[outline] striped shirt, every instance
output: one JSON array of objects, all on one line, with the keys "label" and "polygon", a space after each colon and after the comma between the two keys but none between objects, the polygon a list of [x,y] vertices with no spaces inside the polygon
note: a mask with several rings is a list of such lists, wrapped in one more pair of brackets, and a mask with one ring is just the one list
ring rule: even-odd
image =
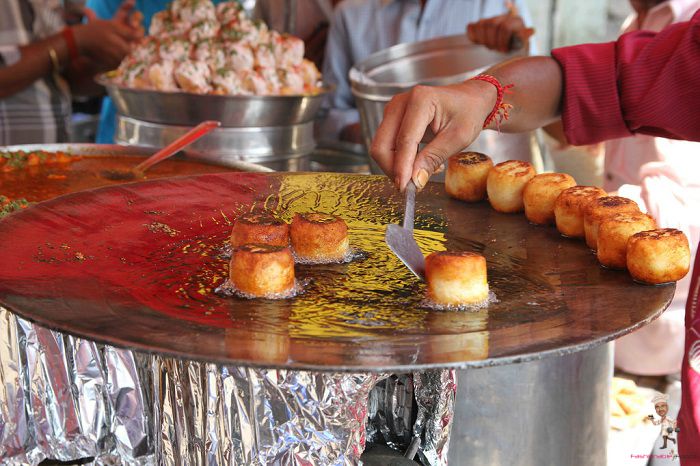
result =
[{"label": "striped shirt", "polygon": [[[640,168],[646,163],[678,158],[676,154],[681,155],[681,159],[686,159],[687,155],[700,153],[700,144],[695,143],[660,141],[653,137],[644,135],[635,136],[607,141],[605,146],[604,189],[608,192],[614,191],[624,184],[641,185]],[[700,0],[669,0],[651,8],[643,18],[643,23],[639,25],[639,19],[636,14],[631,15],[625,22],[622,29],[622,33],[626,33],[641,30],[659,32],[672,23],[688,21],[700,7]],[[696,164],[700,163],[700,159],[690,156],[691,162]],[[665,154],[662,148],[670,149]],[[679,294],[677,289],[676,298]],[[700,227],[700,218],[698,224]]]},{"label": "striped shirt", "polygon": [[[345,0],[337,6],[328,39],[323,70],[324,81],[336,87],[330,103],[331,111],[326,131],[337,134],[343,126],[359,121],[348,78],[351,67],[376,52],[401,43],[409,43],[458,34],[466,34],[466,24],[507,13],[507,5],[505,0],[428,0],[422,9],[420,0]],[[522,0],[515,0],[515,5],[527,26],[532,23],[526,6]]]},{"label": "striped shirt", "polygon": [[[68,87],[62,79],[49,75],[38,80],[18,93],[0,100],[0,145],[68,142],[71,105]],[[0,0],[2,12],[0,14],[0,67],[10,66],[21,59],[20,47],[57,33],[64,27],[60,0]]]}]

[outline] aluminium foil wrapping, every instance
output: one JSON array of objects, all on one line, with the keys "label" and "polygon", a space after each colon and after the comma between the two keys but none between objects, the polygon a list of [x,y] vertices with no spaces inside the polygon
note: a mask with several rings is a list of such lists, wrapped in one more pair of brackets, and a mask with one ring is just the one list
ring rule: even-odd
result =
[{"label": "aluminium foil wrapping", "polygon": [[31,326],[22,326],[15,315],[0,307],[0,458],[5,465],[11,465],[36,464],[45,458],[34,437],[33,417],[30,409],[26,367],[23,346],[26,339],[25,329],[31,330]]},{"label": "aluminium foil wrapping", "polygon": [[418,456],[423,464],[434,466],[447,465],[450,434],[454,414],[455,398],[457,386],[456,370],[438,369],[418,372],[413,372],[414,392],[418,411],[414,427],[414,436],[420,436],[421,440]]},{"label": "aluminium foil wrapping", "polygon": [[445,465],[454,400],[455,380],[453,371],[432,371],[393,376],[365,373],[332,373],[225,366],[143,354],[99,344],[43,328],[0,308],[0,465],[37,464],[46,458],[68,461],[91,457],[94,465],[328,465],[358,465],[368,437],[403,451],[414,436],[421,436],[420,457],[425,464]]},{"label": "aluminium foil wrapping", "polygon": [[221,366],[154,356],[152,362],[155,394],[160,398],[155,404],[156,448],[160,464],[225,465],[285,465],[296,466],[319,465],[357,465],[364,449],[368,396],[379,376],[374,374],[330,373]]},{"label": "aluminium foil wrapping", "polygon": [[452,370],[431,370],[405,374],[394,374],[378,382],[370,394],[367,433],[368,440],[374,443],[384,444],[395,450],[406,452],[417,437],[418,445],[417,455],[423,464],[431,466],[443,466],[447,464],[450,434],[453,416],[456,390],[456,373]]},{"label": "aluminium foil wrapping", "polygon": [[140,366],[149,359],[142,360],[131,351],[102,346],[88,340],[69,336],[34,324],[0,308],[0,465],[37,464],[47,458],[64,461],[93,457],[97,464],[146,464],[154,458],[150,417],[151,405],[146,396],[151,393],[151,385],[142,383]]},{"label": "aluminium foil wrapping", "polygon": [[396,374],[379,381],[369,394],[369,414],[367,424],[367,436],[369,441],[386,445],[395,450],[404,451],[409,447],[413,434],[413,423],[415,404],[413,393],[413,378],[411,374]]}]

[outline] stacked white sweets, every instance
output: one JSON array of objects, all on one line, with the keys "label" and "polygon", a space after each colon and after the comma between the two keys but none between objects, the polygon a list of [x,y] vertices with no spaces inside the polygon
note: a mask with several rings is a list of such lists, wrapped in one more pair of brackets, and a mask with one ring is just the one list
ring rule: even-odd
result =
[{"label": "stacked white sweets", "polygon": [[238,95],[296,95],[317,93],[320,83],[320,74],[314,63],[304,58],[304,42],[299,38],[269,30],[264,23],[250,20],[238,2],[224,2],[216,6],[209,0],[175,0],[169,7],[153,16],[148,35],[123,61],[116,72],[114,80],[116,84],[131,88],[176,92],[180,91],[201,94]]}]

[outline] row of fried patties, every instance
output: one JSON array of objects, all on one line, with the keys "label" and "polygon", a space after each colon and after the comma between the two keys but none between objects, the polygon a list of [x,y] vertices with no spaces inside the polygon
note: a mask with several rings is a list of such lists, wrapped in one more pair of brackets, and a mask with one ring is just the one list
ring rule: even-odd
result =
[{"label": "row of fried patties", "polygon": [[347,225],[343,219],[333,215],[317,213],[297,213],[290,224],[269,213],[249,213],[241,215],[235,219],[230,238],[232,253],[229,270],[229,281],[238,292],[251,297],[284,297],[293,291],[296,283],[294,269],[295,260],[302,263],[324,263],[341,262],[346,259],[350,251]]},{"label": "row of fried patties", "polygon": [[468,202],[477,202],[487,199],[496,211],[507,213],[523,212],[530,222],[541,225],[554,224],[561,234],[568,237],[585,239],[586,244],[594,251],[601,265],[614,269],[627,269],[635,280],[652,285],[676,281],[686,276],[690,266],[690,252],[688,240],[683,232],[670,228],[659,229],[654,218],[643,212],[633,200],[617,196],[609,196],[602,188],[591,186],[578,186],[572,176],[562,173],[549,173],[537,174],[529,162],[511,160],[494,165],[489,157],[481,153],[467,152],[453,157],[449,160],[445,180],[446,191],[451,197]]},{"label": "row of fried patties", "polygon": [[[687,238],[681,231],[669,228],[658,229],[654,219],[641,211],[635,201],[617,196],[609,196],[600,187],[578,186],[570,175],[559,173],[536,174],[531,164],[520,161],[508,161],[496,165],[484,154],[469,152],[449,159],[445,183],[447,193],[452,197],[469,202],[478,202],[487,198],[494,209],[504,213],[524,212],[530,222],[542,225],[555,224],[561,234],[568,237],[585,239],[587,245],[595,252],[600,263],[608,268],[627,269],[635,280],[651,284],[667,283],[683,278],[689,270],[690,252]],[[296,214],[290,224],[267,213],[250,213],[239,216],[235,221],[231,236],[233,250],[230,266],[230,282],[240,293],[255,297],[285,297],[295,288],[294,263],[324,263],[345,261],[350,251],[347,225],[340,217],[317,213]],[[476,253],[461,251],[443,251],[430,254],[426,259],[427,297],[435,304],[448,306],[480,304],[488,299],[487,263],[484,257]]]}]

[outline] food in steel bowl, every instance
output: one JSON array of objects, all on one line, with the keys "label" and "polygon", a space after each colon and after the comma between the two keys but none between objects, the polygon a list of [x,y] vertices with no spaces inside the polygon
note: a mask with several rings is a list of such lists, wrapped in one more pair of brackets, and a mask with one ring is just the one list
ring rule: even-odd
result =
[{"label": "food in steel bowl", "polygon": [[443,251],[430,254],[426,258],[425,271],[428,299],[433,303],[439,306],[458,306],[483,304],[488,301],[489,293],[489,288],[487,280],[487,266],[485,257],[475,253],[462,251]]},{"label": "food in steel bowl", "polygon": [[7,215],[17,210],[23,209],[29,206],[30,204],[26,199],[22,198],[13,200],[5,196],[0,195],[0,219]]},{"label": "food in steel bowl", "polygon": [[446,191],[451,197],[468,202],[477,202],[485,199],[486,195],[486,183],[489,171],[493,166],[493,162],[490,157],[484,154],[476,152],[468,152],[449,157],[445,178],[445,187]]},{"label": "food in steel bowl", "polygon": [[288,297],[294,293],[295,285],[294,258],[288,246],[276,246],[261,244],[247,244],[233,249],[229,267],[229,281],[237,293],[249,298],[257,298],[262,297],[271,299]]},{"label": "food in steel bowl", "polygon": [[247,244],[264,244],[274,246],[287,246],[289,243],[289,224],[271,214],[255,212],[241,215],[235,219],[231,234],[230,241],[232,247],[238,247]]},{"label": "food in steel bowl", "polygon": [[238,2],[224,2],[215,7],[210,0],[175,0],[169,8],[154,15],[147,37],[123,61],[110,78],[114,84],[130,88],[174,92],[181,91],[198,94],[239,95],[290,95],[315,94],[320,91],[320,74],[314,63],[304,58],[304,43],[300,38],[270,30],[264,23],[250,20]]},{"label": "food in steel bowl", "polygon": [[504,213],[513,213],[522,211],[524,207],[523,202],[523,190],[528,181],[535,176],[535,169],[530,163],[522,161],[510,160],[498,164],[490,169],[487,179],[487,192],[490,204],[497,211]]},{"label": "food in steel bowl", "polygon": [[304,263],[328,263],[345,261],[348,257],[350,250],[347,225],[343,219],[332,215],[317,213],[306,213],[302,214],[296,213],[292,221],[290,231],[291,244],[298,261]]},{"label": "food in steel bowl", "polygon": [[[117,153],[94,151],[94,155],[79,155],[61,150],[52,151],[40,150],[10,150],[0,151],[0,217],[18,209],[26,207],[29,203],[38,202],[76,191],[123,183],[123,180],[116,180],[106,175],[112,172],[124,172],[133,168],[146,154],[131,153],[123,148]],[[191,160],[168,159],[151,168],[146,175],[147,180],[173,176],[212,173],[233,170],[229,168]]]},{"label": "food in steel bowl", "polygon": [[551,224],[555,222],[554,207],[555,201],[561,192],[567,188],[574,187],[576,183],[573,177],[564,173],[545,173],[534,176],[525,186],[523,193],[523,200],[525,215],[528,220],[533,223],[542,225]]},{"label": "food in steel bowl", "polygon": [[585,233],[583,220],[584,214],[583,210],[586,204],[591,200],[608,195],[602,188],[591,186],[575,186],[564,190],[560,193],[555,202],[554,209],[556,227],[562,235],[574,238],[584,238]]},{"label": "food in steel bowl", "polygon": [[688,273],[690,266],[690,252],[688,239],[682,231],[670,228],[665,228],[636,233],[630,237],[627,247],[627,267],[632,277],[637,281],[648,284],[661,284],[680,280]]},{"label": "food in steel bowl", "polygon": [[10,151],[0,152],[0,172],[5,173],[23,169],[26,167],[33,167],[43,165],[57,165],[69,163],[76,159],[69,154],[61,151],[51,152],[39,150],[29,151],[17,150],[19,151]]}]

